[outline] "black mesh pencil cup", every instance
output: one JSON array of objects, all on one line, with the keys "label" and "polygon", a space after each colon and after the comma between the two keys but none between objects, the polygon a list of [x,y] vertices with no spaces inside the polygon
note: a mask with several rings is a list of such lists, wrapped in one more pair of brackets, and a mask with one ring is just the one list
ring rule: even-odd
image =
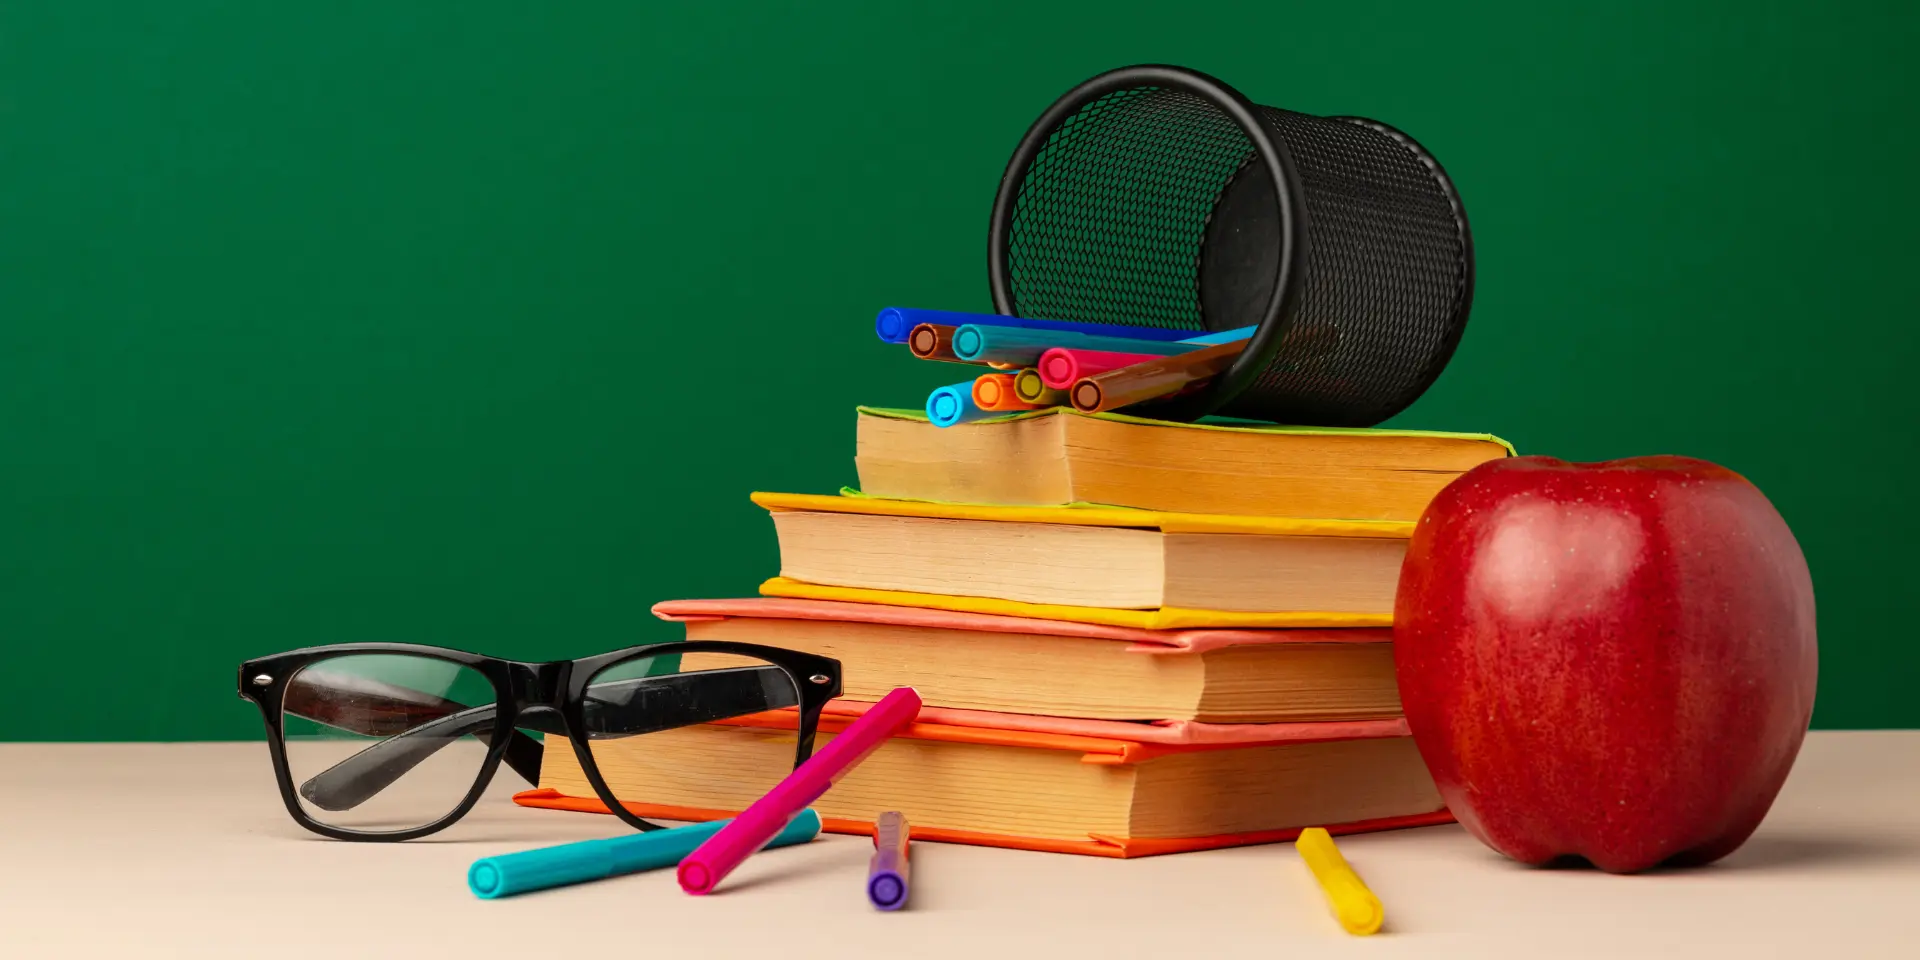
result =
[{"label": "black mesh pencil cup", "polygon": [[1434,382],[1454,352],[1468,319],[1473,285],[1472,241],[1461,200],[1439,163],[1407,135],[1376,121],[1350,117],[1319,117],[1253,104],[1232,88],[1201,73],[1170,66],[1135,66],[1104,73],[1069,91],[1037,120],[1014,152],[995,199],[990,230],[989,272],[995,309],[1003,315],[1215,332],[1254,325],[1257,329],[1230,367],[1197,390],[1128,408],[1129,413],[1184,421],[1211,414],[1303,425],[1372,426],[1405,409]]}]

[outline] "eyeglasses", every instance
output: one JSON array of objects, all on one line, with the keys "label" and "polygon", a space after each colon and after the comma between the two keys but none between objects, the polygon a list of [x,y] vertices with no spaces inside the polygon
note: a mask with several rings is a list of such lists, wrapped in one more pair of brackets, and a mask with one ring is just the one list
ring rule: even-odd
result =
[{"label": "eyeglasses", "polygon": [[840,664],[831,658],[747,643],[692,641],[646,645],[572,661],[520,662],[413,644],[368,643],[307,648],[245,662],[239,669],[239,695],[258,704],[266,724],[277,782],[290,815],[313,833],[344,840],[399,841],[433,834],[465,816],[486,789],[501,761],[531,785],[540,785],[543,759],[569,760],[524,731],[568,737],[578,772],[610,811],[642,831],[661,828],[622,805],[603,774],[642,770],[669,795],[647,799],[674,806],[673,760],[702,749],[703,725],[772,710],[797,710],[797,739],[789,766],[784,746],[761,749],[768,762],[729,772],[750,789],[768,790],[810,756],[820,712],[841,690]]}]

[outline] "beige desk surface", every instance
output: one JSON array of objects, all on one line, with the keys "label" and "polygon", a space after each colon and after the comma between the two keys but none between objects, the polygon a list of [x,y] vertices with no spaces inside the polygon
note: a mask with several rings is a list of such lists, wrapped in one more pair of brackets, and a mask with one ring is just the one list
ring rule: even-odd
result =
[{"label": "beige desk surface", "polygon": [[465,867],[478,856],[621,832],[610,817],[524,809],[505,801],[505,782],[462,823],[431,840],[382,845],[332,842],[302,832],[282,810],[263,744],[0,744],[0,958],[50,957],[471,958],[555,957],[648,960],[953,957],[1158,958],[1716,956],[1920,957],[1920,732],[1813,734],[1769,820],[1743,850],[1709,869],[1619,878],[1581,869],[1532,870],[1502,860],[1453,825],[1343,839],[1341,847],[1387,906],[1388,929],[1368,939],[1340,933],[1290,844],[1122,861],[916,843],[911,910],[883,915],[867,907],[861,891],[869,843],[842,836],[755,856],[713,897],[688,898],[665,870],[490,902],[475,899],[464,886]]}]

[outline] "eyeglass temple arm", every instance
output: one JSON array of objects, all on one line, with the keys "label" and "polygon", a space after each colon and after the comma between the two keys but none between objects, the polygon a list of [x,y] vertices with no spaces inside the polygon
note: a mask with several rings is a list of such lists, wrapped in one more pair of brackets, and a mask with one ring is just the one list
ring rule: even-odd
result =
[{"label": "eyeglass temple arm", "polygon": [[[638,678],[591,685],[589,707],[596,710],[594,738],[633,736],[797,705],[797,697],[779,695],[780,690],[792,690],[786,674],[775,666],[737,668]],[[433,754],[464,735],[490,729],[496,720],[494,705],[469,708],[402,731],[339,762],[299,785],[299,794],[315,805],[330,811],[347,810],[373,797]],[[516,731],[515,736],[534,742]]]},{"label": "eyeglass temple arm", "polygon": [[411,730],[362,750],[309,779],[298,787],[299,794],[321,809],[335,811],[351,809],[376,795],[436,752],[468,734],[483,737],[494,726],[497,707],[486,705],[427,722]]},{"label": "eyeglass temple arm", "polygon": [[[419,690],[358,676],[309,670],[296,675],[284,694],[283,712],[364,736],[393,737],[420,729],[425,722],[492,707],[475,708]],[[540,742],[516,730],[512,732],[502,760],[530,785],[537,785],[541,768],[542,748]],[[483,742],[491,742],[491,712],[487,713],[489,723],[470,732]]]}]

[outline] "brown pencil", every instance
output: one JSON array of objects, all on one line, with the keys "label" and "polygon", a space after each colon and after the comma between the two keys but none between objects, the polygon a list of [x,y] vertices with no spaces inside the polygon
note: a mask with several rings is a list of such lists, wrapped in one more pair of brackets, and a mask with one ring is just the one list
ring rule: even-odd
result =
[{"label": "brown pencil", "polygon": [[1217,375],[1228,368],[1248,341],[1242,340],[1212,346],[1196,351],[1142,362],[1078,380],[1072,387],[1070,398],[1076,410],[1088,413],[1103,412],[1175,393],[1197,382]]}]

